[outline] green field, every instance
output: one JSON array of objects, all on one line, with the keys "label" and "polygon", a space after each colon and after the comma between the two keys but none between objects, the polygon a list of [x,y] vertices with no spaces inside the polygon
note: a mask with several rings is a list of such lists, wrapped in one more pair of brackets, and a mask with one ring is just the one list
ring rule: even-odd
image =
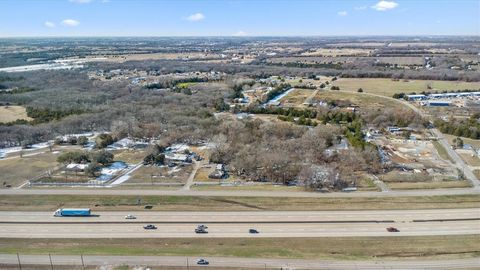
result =
[{"label": "green field", "polygon": [[95,211],[110,211],[131,210],[138,211],[145,210],[145,205],[151,205],[153,211],[246,211],[269,210],[273,211],[282,210],[310,211],[321,210],[359,210],[392,209],[424,209],[447,208],[480,208],[480,195],[444,196],[398,197],[361,197],[323,198],[269,197],[213,197],[179,196],[144,196],[64,195],[0,195],[0,210],[19,211],[52,211],[60,207],[88,207]]},{"label": "green field", "polygon": [[[480,89],[480,82],[443,81],[433,80],[413,80],[403,81],[405,80],[393,81],[390,79],[364,78],[366,79],[352,78],[340,78],[332,83],[334,85],[339,86],[340,90],[349,91],[356,91],[360,88],[362,88],[364,92],[392,97],[394,93],[398,93],[403,92],[407,94],[411,92],[434,91],[453,90]],[[429,84],[432,89],[426,88]]]},{"label": "green field", "polygon": [[131,255],[210,256],[273,258],[323,259],[340,260],[359,259],[430,258],[460,258],[480,256],[480,235],[460,235],[454,236],[384,237],[351,237],[317,238],[209,238],[208,240],[197,238],[167,239],[101,239],[48,239],[0,239],[0,253],[14,254],[18,252],[22,254],[49,254],[121,255]]}]

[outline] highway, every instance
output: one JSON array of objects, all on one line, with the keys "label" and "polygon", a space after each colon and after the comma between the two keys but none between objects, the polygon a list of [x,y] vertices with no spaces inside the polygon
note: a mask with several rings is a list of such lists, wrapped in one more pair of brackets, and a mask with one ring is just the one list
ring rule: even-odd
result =
[{"label": "highway", "polygon": [[[315,211],[247,212],[97,212],[98,216],[92,217],[53,217],[51,212],[0,212],[0,238],[180,238],[201,237],[205,238],[214,237],[218,238],[241,237],[320,237],[359,236],[408,236],[480,234],[480,211],[476,209],[435,209],[433,210],[356,211]],[[197,224],[205,224],[209,227],[208,234],[195,234],[194,230]],[[158,230],[146,230],[142,228],[147,224],[156,224]],[[397,227],[401,231],[397,233],[386,232],[386,228],[391,226]],[[127,220],[123,217],[128,214],[133,214],[138,218],[134,220]],[[248,232],[252,228],[257,229],[260,233],[255,235]]]},{"label": "highway", "polygon": [[[450,260],[445,259],[425,260],[387,260],[353,261],[317,260],[283,259],[251,258],[215,257],[206,257],[212,267],[240,267],[243,269],[307,269],[330,269],[334,270],[365,269],[375,270],[388,269],[478,269],[480,264],[480,258],[469,258]],[[185,267],[194,265],[198,257],[162,256],[111,256],[83,255],[83,264],[90,266],[102,266],[106,265],[155,266]],[[71,265],[82,266],[82,258],[78,255],[52,255],[52,265]],[[48,255],[20,255],[20,260],[23,265],[50,265],[50,259]],[[6,265],[18,265],[18,259],[16,254],[0,254],[0,268],[2,263]]]}]

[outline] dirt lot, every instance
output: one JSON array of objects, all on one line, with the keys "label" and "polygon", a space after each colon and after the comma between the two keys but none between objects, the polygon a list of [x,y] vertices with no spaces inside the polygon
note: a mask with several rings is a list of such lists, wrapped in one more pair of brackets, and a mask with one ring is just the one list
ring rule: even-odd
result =
[{"label": "dirt lot", "polygon": [[25,108],[21,106],[0,106],[0,123],[5,123],[14,121],[20,119],[28,120],[32,120],[32,118],[28,117]]},{"label": "dirt lot", "polygon": [[[361,87],[364,91],[364,92],[392,97],[394,93],[404,92],[405,93],[427,91],[455,90],[476,89],[480,89],[480,82],[469,82],[447,81],[425,80],[393,81],[390,79],[374,79],[368,78],[364,79],[352,78],[340,78],[332,83],[340,88],[340,90],[349,91],[356,91]],[[430,90],[426,87],[430,85],[432,89]]]}]

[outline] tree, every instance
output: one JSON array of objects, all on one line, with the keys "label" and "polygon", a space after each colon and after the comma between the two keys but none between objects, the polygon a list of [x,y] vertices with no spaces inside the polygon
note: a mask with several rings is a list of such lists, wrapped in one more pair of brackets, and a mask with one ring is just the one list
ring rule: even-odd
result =
[{"label": "tree", "polygon": [[92,162],[98,163],[103,165],[104,166],[112,163],[114,158],[114,155],[110,152],[103,150],[101,151],[95,152],[91,154],[91,158]]},{"label": "tree", "polygon": [[464,143],[462,139],[460,137],[456,137],[458,138],[453,139],[454,146],[457,148],[462,148],[464,147]]},{"label": "tree", "polygon": [[88,142],[88,138],[85,136],[80,136],[77,140],[77,144],[83,146],[87,144]]},{"label": "tree", "polygon": [[66,164],[75,163],[88,163],[90,160],[88,153],[77,151],[73,152],[67,152],[60,154],[57,158],[57,162]]},{"label": "tree", "polygon": [[360,88],[356,91],[359,93],[363,93],[363,89],[361,88]]},{"label": "tree", "polygon": [[97,148],[101,149],[106,147],[114,143],[114,141],[113,137],[109,134],[104,133],[102,134],[101,134],[95,139],[96,143],[96,148]]}]

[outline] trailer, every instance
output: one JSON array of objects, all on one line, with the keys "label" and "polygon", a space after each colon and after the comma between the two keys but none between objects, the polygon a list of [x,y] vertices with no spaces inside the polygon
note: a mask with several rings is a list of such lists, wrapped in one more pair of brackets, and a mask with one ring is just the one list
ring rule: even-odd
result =
[{"label": "trailer", "polygon": [[60,208],[55,211],[54,214],[55,217],[74,217],[87,216],[91,216],[91,210],[87,208],[83,209],[68,209]]}]

